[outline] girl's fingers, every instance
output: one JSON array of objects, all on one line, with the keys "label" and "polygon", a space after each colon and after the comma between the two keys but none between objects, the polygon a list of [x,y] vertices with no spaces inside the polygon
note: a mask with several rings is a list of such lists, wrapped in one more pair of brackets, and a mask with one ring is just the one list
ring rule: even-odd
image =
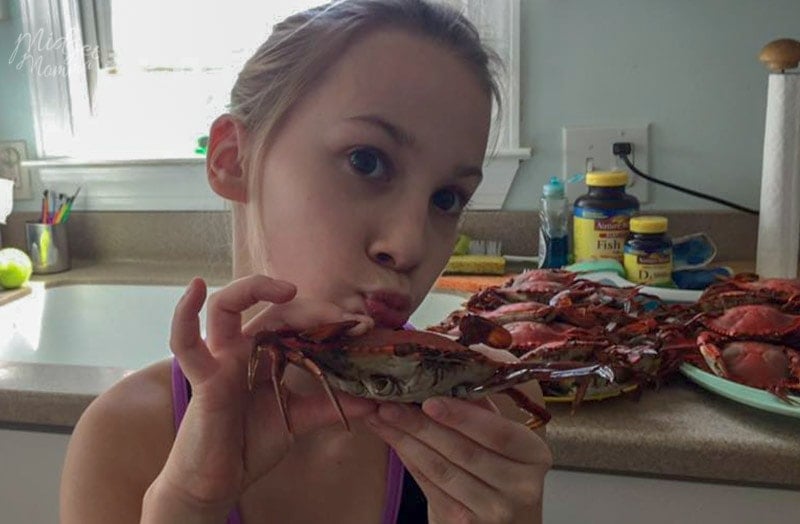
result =
[{"label": "girl's fingers", "polygon": [[426,400],[422,406],[423,412],[439,423],[458,432],[488,449],[517,462],[529,464],[540,463],[549,467],[553,461],[549,450],[543,440],[524,426],[507,419],[481,407],[460,399],[444,397],[437,397]]},{"label": "girl's fingers", "polygon": [[[404,464],[420,478],[444,492],[452,501],[435,494],[442,500],[442,507],[431,505],[432,511],[446,513],[445,520],[456,520],[498,522],[510,522],[514,514],[532,514],[542,497],[543,479],[551,461],[549,450],[539,437],[522,426],[473,403],[446,398],[466,405],[464,418],[476,417],[486,438],[468,435],[434,420],[419,409],[397,404],[382,404],[378,416],[368,416],[367,421],[371,428],[403,457]],[[533,458],[526,460],[514,460],[501,451],[515,450],[517,438],[523,443],[520,448],[529,448],[534,451],[523,454]],[[481,443],[501,439],[506,440],[493,449]],[[496,428],[507,424],[514,426],[509,434]],[[425,412],[436,412],[436,403],[430,403]]]},{"label": "girl's fingers", "polygon": [[200,383],[212,373],[215,367],[215,361],[201,337],[200,330],[199,313],[205,300],[206,292],[205,282],[200,278],[193,278],[175,308],[172,321],[169,345],[173,353],[179,361],[181,368],[192,383]]},{"label": "girl's fingers", "polygon": [[395,450],[403,463],[417,483],[427,499],[428,506],[436,517],[442,522],[475,522],[477,517],[468,507],[452,497],[424,475],[411,461],[409,457],[399,451]]},{"label": "girl's fingers", "polygon": [[[451,506],[454,500],[473,514],[483,517],[494,512],[494,508],[499,497],[497,490],[452,462],[449,459],[408,433],[391,425],[382,423],[371,416],[367,418],[368,425],[396,451],[409,471],[416,473],[415,478],[424,479],[433,495],[438,489],[452,500],[446,502]],[[436,507],[429,501],[430,508]]]},{"label": "girl's fingers", "polygon": [[290,283],[276,280],[262,275],[252,275],[237,280],[211,295],[208,305],[208,323],[207,328],[209,341],[212,348],[218,346],[223,347],[232,342],[240,342],[242,338],[241,313],[260,301],[268,301],[273,303],[290,301],[296,293],[296,287]]},{"label": "girl's fingers", "polygon": [[513,491],[519,486],[527,484],[521,480],[528,476],[530,465],[517,462],[494,451],[489,450],[474,440],[431,419],[418,409],[396,404],[384,404],[379,407],[379,416],[385,423],[403,431],[416,440],[427,446],[456,466],[501,492]]}]

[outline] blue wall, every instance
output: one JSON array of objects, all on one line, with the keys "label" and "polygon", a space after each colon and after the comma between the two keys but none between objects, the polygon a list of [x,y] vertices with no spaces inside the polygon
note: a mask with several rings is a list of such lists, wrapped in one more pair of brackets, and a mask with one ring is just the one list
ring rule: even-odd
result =
[{"label": "blue wall", "polygon": [[[548,176],[562,174],[562,127],[573,125],[614,125],[643,122],[651,123],[649,164],[653,175],[758,208],[768,73],[757,57],[764,44],[781,37],[800,39],[800,0],[522,0],[522,106],[521,143],[534,149],[534,156],[523,164],[505,206],[509,209],[532,209]],[[654,204],[647,207],[662,209],[716,209],[715,204],[651,185]]]},{"label": "blue wall", "polygon": [[0,21],[0,140],[14,140],[21,139],[28,142],[28,152],[34,151],[34,132],[29,95],[28,73],[25,67],[17,71],[17,60],[9,64],[18,39],[22,31],[18,0],[6,0],[9,4],[11,19]]},{"label": "blue wall", "polygon": [[[562,174],[561,127],[572,125],[614,125],[651,122],[650,165],[653,175],[748,205],[758,207],[767,80],[766,70],[756,57],[763,44],[780,37],[800,38],[800,0],[522,0],[522,106],[521,143],[534,149],[534,156],[522,165],[506,204],[506,209],[534,209],[543,183],[549,176]],[[20,32],[19,0],[9,0],[13,20],[0,22],[0,140],[26,139],[32,152],[34,132],[30,109],[28,82],[25,70],[18,71],[8,61]],[[711,209],[715,205],[654,186],[652,209]]]}]

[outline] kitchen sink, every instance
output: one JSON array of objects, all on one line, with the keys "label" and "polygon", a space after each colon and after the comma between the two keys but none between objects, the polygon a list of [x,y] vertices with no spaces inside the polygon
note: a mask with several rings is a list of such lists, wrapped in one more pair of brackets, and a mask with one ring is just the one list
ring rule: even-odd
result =
[{"label": "kitchen sink", "polygon": [[[30,294],[0,307],[0,360],[51,364],[114,367],[132,370],[141,368],[171,355],[168,344],[171,319],[175,305],[185,290],[183,286],[81,284],[67,285],[45,288],[42,283],[33,282]],[[423,327],[440,322],[450,312],[459,308],[464,299],[457,295],[432,291],[409,320],[416,326]],[[201,326],[204,330],[205,311],[201,315]]]}]

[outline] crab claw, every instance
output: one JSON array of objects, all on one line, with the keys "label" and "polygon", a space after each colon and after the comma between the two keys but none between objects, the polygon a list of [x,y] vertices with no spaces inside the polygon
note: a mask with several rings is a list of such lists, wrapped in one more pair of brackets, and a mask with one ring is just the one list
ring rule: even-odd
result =
[{"label": "crab claw", "polygon": [[511,333],[501,326],[485,318],[475,315],[467,315],[460,319],[459,328],[461,335],[457,341],[461,344],[466,346],[482,343],[494,348],[503,349],[508,348],[512,343],[512,337]]},{"label": "crab claw", "polygon": [[697,341],[699,350],[712,372],[718,376],[728,378],[730,375],[722,358],[722,354],[714,339],[716,338],[713,333],[707,332],[703,332],[698,337]]}]

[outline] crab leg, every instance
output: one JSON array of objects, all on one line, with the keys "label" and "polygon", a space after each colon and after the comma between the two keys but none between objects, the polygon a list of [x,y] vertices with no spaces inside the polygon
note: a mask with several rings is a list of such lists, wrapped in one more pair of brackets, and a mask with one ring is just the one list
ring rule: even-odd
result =
[{"label": "crab leg", "polygon": [[484,399],[487,404],[496,414],[501,415],[502,413],[501,411],[492,399],[488,396],[484,398]]},{"label": "crab leg", "polygon": [[574,399],[572,403],[571,409],[573,416],[578,406],[585,397],[587,391],[590,385],[590,381],[585,379],[579,382],[578,389],[576,390]]},{"label": "crab leg", "polygon": [[293,433],[288,413],[287,397],[284,385],[284,374],[287,361],[308,371],[320,381],[326,393],[333,404],[345,429],[350,430],[349,423],[343,411],[339,402],[322,371],[314,362],[304,356],[300,351],[292,350],[283,351],[273,343],[257,344],[251,353],[248,365],[248,389],[252,392],[255,388],[255,382],[261,353],[266,351],[269,356],[271,364],[271,379],[280,411],[287,432],[291,438]]},{"label": "crab leg", "polygon": [[293,434],[287,408],[287,400],[286,391],[283,386],[284,384],[284,375],[286,364],[286,359],[281,351],[272,344],[256,346],[251,353],[248,365],[248,389],[251,393],[255,388],[256,376],[260,361],[261,353],[266,352],[270,360],[270,370],[271,380],[276,398],[278,402],[280,414],[284,422],[285,429],[291,440],[293,438]]},{"label": "crab leg", "polygon": [[248,391],[252,392],[254,390],[255,382],[255,377],[262,348],[259,346],[254,346],[249,357],[247,379]]},{"label": "crab leg", "polygon": [[513,387],[498,392],[506,395],[514,401],[519,408],[532,417],[525,422],[525,426],[532,430],[544,426],[551,419],[551,415],[545,408],[538,405],[526,394],[517,388]]},{"label": "crab leg", "polygon": [[322,385],[325,391],[338,413],[339,417],[343,424],[345,430],[350,431],[349,423],[338,400],[324,374],[318,366],[311,360],[307,358],[299,351],[288,351],[286,354],[287,359],[294,364],[305,369],[315,376]]},{"label": "crab leg", "polygon": [[278,400],[279,410],[284,423],[285,429],[290,438],[293,442],[293,433],[290,420],[288,416],[287,397],[287,391],[284,387],[284,375],[286,364],[286,358],[278,349],[273,346],[269,346],[267,350],[271,363],[271,378],[275,395]]}]

